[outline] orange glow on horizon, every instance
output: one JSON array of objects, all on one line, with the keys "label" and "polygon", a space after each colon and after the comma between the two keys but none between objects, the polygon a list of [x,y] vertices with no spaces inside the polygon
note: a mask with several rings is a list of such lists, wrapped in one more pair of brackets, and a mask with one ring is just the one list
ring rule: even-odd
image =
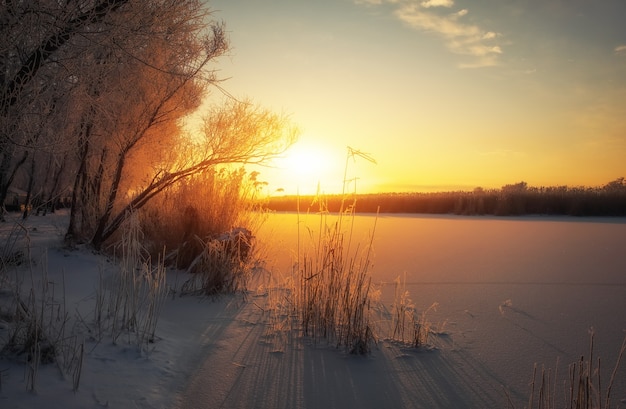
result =
[{"label": "orange glow on horizon", "polygon": [[[626,174],[626,118],[624,114],[626,90],[626,33],[620,12],[625,6],[618,0],[591,4],[587,2],[515,4],[507,1],[495,8],[484,2],[416,2],[408,9],[405,2],[379,1],[317,2],[274,3],[215,0],[214,5],[229,26],[237,56],[219,63],[223,78],[231,78],[224,85],[232,95],[250,95],[270,110],[288,112],[295,123],[306,132],[286,154],[287,162],[276,161],[259,170],[270,194],[316,194],[318,183],[323,194],[342,193],[347,145],[365,151],[377,160],[377,166],[362,160],[350,161],[347,179],[355,178],[356,193],[470,191],[475,188],[496,189],[523,181],[530,186],[600,187]],[[326,16],[323,31],[319,30],[319,17]],[[532,28],[523,22],[533,20]],[[570,27],[582,27],[576,33]]]},{"label": "orange glow on horizon", "polygon": [[[530,171],[519,164],[527,160],[525,156],[505,153],[501,154],[466,156],[450,150],[443,161],[425,152],[412,153],[414,160],[409,167],[396,168],[397,158],[408,153],[402,150],[396,151],[392,145],[387,149],[367,146],[365,150],[376,160],[377,165],[357,156],[348,158],[346,146],[333,146],[321,140],[313,140],[305,138],[294,145],[280,158],[274,160],[270,165],[259,169],[261,179],[268,182],[268,195],[273,196],[353,193],[364,194],[387,193],[471,191],[477,188],[498,189],[505,185],[524,182],[533,187],[563,186],[576,187],[600,187],[621,175],[594,174],[593,169],[589,170],[588,178],[573,177],[555,171],[543,175],[541,166]],[[342,185],[345,174],[348,183]],[[473,174],[469,177],[468,166]]]},{"label": "orange glow on horizon", "polygon": [[335,193],[339,191],[343,175],[343,161],[337,151],[320,143],[303,141],[295,144],[289,149],[280,158],[274,159],[269,168],[260,170],[262,178],[267,179],[270,185],[270,191],[280,194],[301,194],[305,195],[314,194],[318,192]]}]

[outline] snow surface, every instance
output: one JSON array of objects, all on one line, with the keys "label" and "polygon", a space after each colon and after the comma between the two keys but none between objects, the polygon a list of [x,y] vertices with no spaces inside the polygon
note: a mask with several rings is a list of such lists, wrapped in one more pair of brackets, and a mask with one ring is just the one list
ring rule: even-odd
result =
[{"label": "snow surface", "polygon": [[[0,408],[345,408],[349,407],[370,408],[507,408],[507,394],[518,409],[527,405],[534,362],[554,368],[558,358],[559,372],[567,373],[567,366],[589,352],[589,328],[595,328],[594,356],[603,356],[602,379],[606,386],[626,329],[626,219],[521,218],[513,219],[399,215],[395,216],[358,216],[353,242],[364,242],[375,227],[373,276],[386,307],[390,305],[395,277],[406,275],[407,287],[416,306],[423,310],[436,302],[439,307],[428,315],[438,332],[431,335],[431,347],[419,350],[388,340],[384,322],[380,321],[379,342],[369,356],[353,356],[324,343],[302,338],[286,317],[274,316],[271,304],[281,299],[281,290],[264,279],[247,294],[214,298],[168,296],[158,322],[156,342],[142,349],[123,339],[114,345],[108,337],[98,341],[85,332],[85,355],[79,391],[73,393],[71,380],[64,378],[56,364],[41,365],[34,393],[26,391],[26,365],[6,358],[0,359]],[[47,269],[49,282],[65,283],[66,310],[88,322],[93,319],[96,289],[102,270],[109,275],[116,266],[87,248],[69,251],[61,246],[68,215],[62,213],[43,217],[32,217],[26,222],[36,274]],[[257,234],[275,283],[288,276],[296,251],[297,226],[320,226],[316,215],[303,220],[292,214],[275,214]],[[626,407],[626,362],[622,362],[612,394],[613,407]],[[168,272],[168,285],[177,290],[186,278],[182,272]],[[5,339],[7,324],[0,315],[0,344]],[[12,229],[9,221],[0,226],[2,241]],[[9,297],[8,291],[1,291],[0,304]]]}]

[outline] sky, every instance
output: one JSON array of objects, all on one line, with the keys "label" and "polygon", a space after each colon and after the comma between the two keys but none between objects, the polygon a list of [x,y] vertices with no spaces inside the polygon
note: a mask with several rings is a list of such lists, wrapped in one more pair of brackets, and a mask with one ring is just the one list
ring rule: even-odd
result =
[{"label": "sky", "polygon": [[[298,142],[280,159],[260,171],[269,192],[310,194],[318,189],[328,194],[341,192],[345,173],[353,182],[347,188],[361,193],[382,192],[471,190],[476,187],[493,188],[524,181],[533,186],[600,186],[626,174],[626,23],[626,2],[620,0],[281,0],[209,0],[214,18],[225,22],[232,50],[215,64],[224,89],[237,98],[247,98],[275,112],[287,114],[302,131]],[[376,163],[348,155],[348,147],[369,155]]]}]

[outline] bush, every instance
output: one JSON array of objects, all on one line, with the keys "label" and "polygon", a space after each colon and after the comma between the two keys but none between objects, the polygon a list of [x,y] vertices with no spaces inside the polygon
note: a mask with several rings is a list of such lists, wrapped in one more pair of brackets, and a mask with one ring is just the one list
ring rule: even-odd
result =
[{"label": "bush", "polygon": [[249,264],[253,260],[254,246],[253,229],[257,228],[263,220],[263,213],[255,211],[258,207],[256,195],[256,172],[249,175],[242,169],[232,170],[223,168],[197,175],[170,189],[154,199],[141,210],[141,223],[144,234],[145,246],[149,253],[153,255],[164,248],[168,249],[166,264],[192,273],[196,276],[185,284],[184,291],[190,293],[201,292],[205,294],[236,291],[245,289],[248,274],[251,270]]},{"label": "bush", "polygon": [[254,237],[251,231],[243,228],[238,228],[202,243],[198,238],[202,250],[189,265],[187,271],[192,273],[192,277],[183,284],[183,293],[201,293],[207,295],[219,293],[231,293],[246,290],[249,274],[252,270],[249,263],[253,249]]}]

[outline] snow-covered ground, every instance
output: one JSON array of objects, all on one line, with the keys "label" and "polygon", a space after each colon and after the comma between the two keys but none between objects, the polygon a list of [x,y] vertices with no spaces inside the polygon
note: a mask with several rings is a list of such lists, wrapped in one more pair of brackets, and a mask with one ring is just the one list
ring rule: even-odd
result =
[{"label": "snow-covered ground", "polygon": [[[282,290],[266,285],[252,288],[248,295],[223,296],[215,299],[173,295],[165,299],[154,342],[142,348],[122,336],[115,345],[108,337],[97,337],[87,331],[93,318],[99,277],[113,272],[114,265],[85,248],[69,251],[60,245],[67,220],[64,214],[32,217],[24,224],[31,242],[34,277],[46,271],[59,299],[63,292],[68,315],[81,317],[76,328],[86,342],[79,389],[74,393],[71,377],[64,377],[56,364],[40,365],[34,392],[27,391],[28,366],[5,358],[0,359],[0,408],[245,408],[249,407],[296,408],[396,407],[427,408],[505,408],[509,398],[518,409],[527,405],[534,362],[554,368],[558,358],[558,372],[566,375],[569,364],[589,354],[589,328],[594,327],[594,356],[602,356],[602,385],[606,389],[626,327],[626,260],[624,249],[626,221],[622,219],[523,218],[515,219],[397,216],[378,217],[374,239],[375,263],[371,276],[379,283],[383,302],[389,307],[393,291],[392,280],[406,272],[407,287],[416,306],[422,310],[436,302],[438,307],[427,315],[439,331],[430,337],[432,348],[417,350],[389,341],[381,320],[378,343],[369,356],[353,356],[324,343],[301,338],[287,317],[276,317],[268,306],[280,299]],[[267,258],[267,267],[276,277],[287,276],[294,257],[297,221],[294,215],[272,215],[258,236]],[[613,387],[612,407],[626,407],[626,362],[622,362]],[[373,228],[374,217],[359,216],[353,239],[361,242]],[[182,272],[168,272],[168,285],[177,290],[186,278]],[[4,342],[10,324],[0,314],[0,342]],[[11,298],[9,288],[0,291],[0,306]],[[0,225],[3,241],[12,228],[10,222]],[[22,264],[20,271],[30,283],[30,273]],[[320,220],[310,216],[311,227]]]}]

